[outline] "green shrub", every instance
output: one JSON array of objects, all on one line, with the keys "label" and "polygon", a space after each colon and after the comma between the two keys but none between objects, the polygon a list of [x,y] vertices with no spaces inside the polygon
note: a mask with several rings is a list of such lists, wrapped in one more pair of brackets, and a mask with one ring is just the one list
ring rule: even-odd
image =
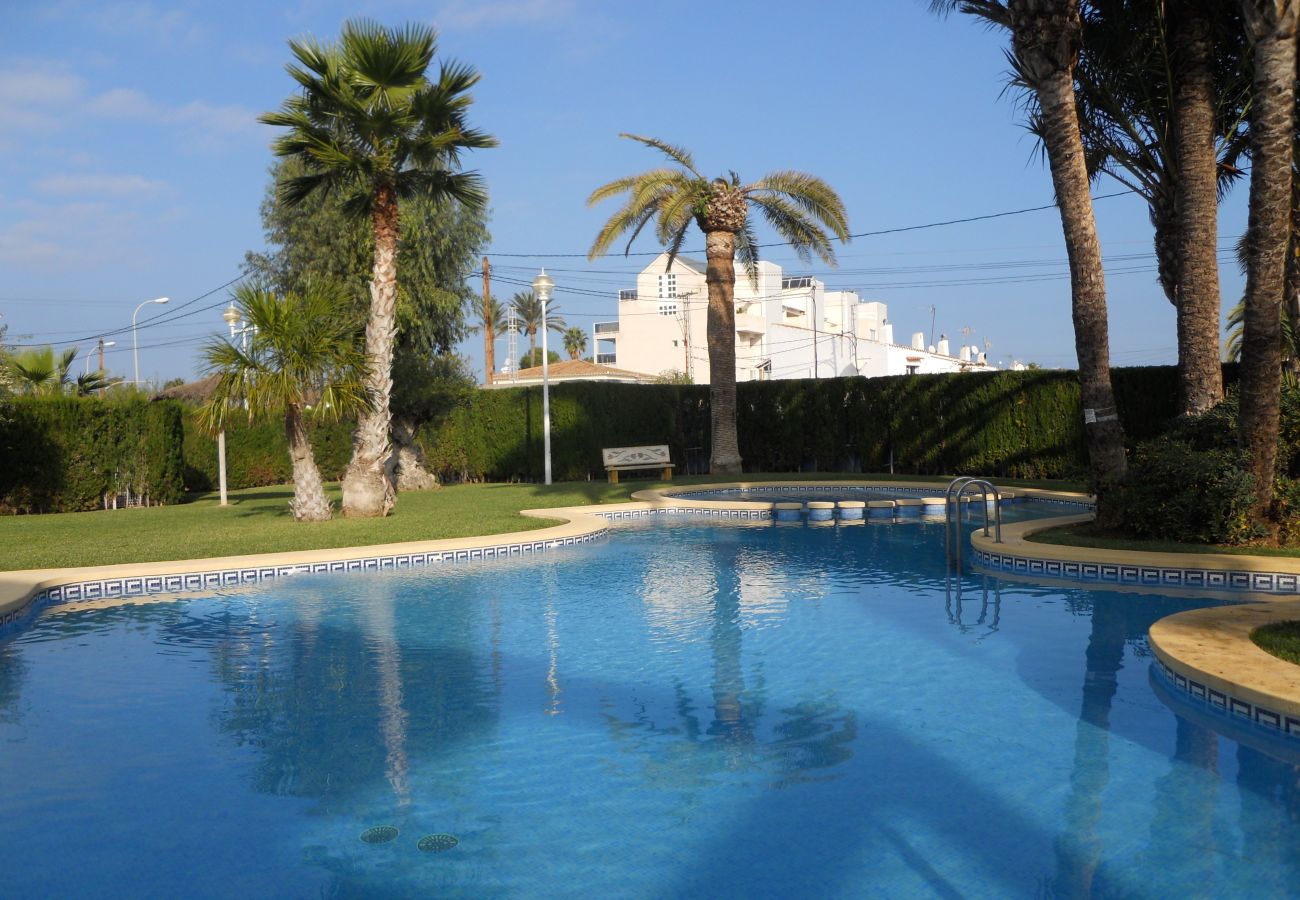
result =
[{"label": "green shrub", "polygon": [[[1080,478],[1088,471],[1076,373],[1071,371],[1035,371],[746,382],[737,385],[738,438],[747,471],[887,471],[910,474],[980,473],[1009,478]],[[607,447],[667,443],[681,473],[689,457],[707,459],[710,447],[709,386],[669,384],[640,385],[566,382],[551,387],[553,473],[557,480],[605,478],[600,451]],[[543,473],[540,386],[512,388],[449,390],[418,406],[430,419],[418,432],[430,469],[445,480],[541,480]],[[1139,440],[1159,435],[1176,413],[1176,378],[1172,366],[1113,370],[1117,401],[1126,428]],[[278,420],[251,425],[233,424],[227,434],[229,485],[234,488],[282,482],[289,478],[289,460]],[[198,432],[187,415],[185,430],[185,482],[190,489],[212,489],[217,484],[215,440]],[[324,477],[340,478],[351,454],[351,422],[315,426],[312,441]]]},{"label": "green shrub", "polygon": [[141,398],[61,398],[14,398],[0,403],[0,512],[53,512],[101,508],[105,498],[128,490],[152,503],[176,503],[183,495],[182,407],[172,401],[150,402]]}]

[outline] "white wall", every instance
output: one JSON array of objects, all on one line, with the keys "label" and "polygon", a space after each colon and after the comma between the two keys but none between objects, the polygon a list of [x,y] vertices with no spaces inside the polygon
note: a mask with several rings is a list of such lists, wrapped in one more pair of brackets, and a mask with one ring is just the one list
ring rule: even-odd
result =
[{"label": "white wall", "polygon": [[[737,381],[814,377],[833,377],[859,374],[870,377],[990,369],[950,356],[893,344],[894,329],[883,301],[861,301],[854,291],[829,291],[815,278],[809,286],[781,289],[783,271],[774,263],[760,262],[756,284],[738,267],[735,294],[737,316],[736,371]],[[707,297],[703,261],[679,258],[668,271],[666,252],[650,263],[636,278],[637,300],[619,300],[619,333],[616,341],[617,367],[656,376],[670,370],[691,371],[696,384],[709,382],[706,317]],[[759,369],[768,362],[771,374]],[[817,319],[815,350],[813,319]]]}]

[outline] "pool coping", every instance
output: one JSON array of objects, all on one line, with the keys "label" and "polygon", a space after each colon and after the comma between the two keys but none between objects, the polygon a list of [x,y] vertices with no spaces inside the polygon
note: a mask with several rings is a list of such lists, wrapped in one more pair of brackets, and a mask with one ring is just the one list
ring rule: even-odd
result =
[{"label": "pool coping", "polygon": [[1300,737],[1300,666],[1267,653],[1249,638],[1254,629],[1270,623],[1300,619],[1300,600],[1277,600],[1185,611],[1158,620],[1149,628],[1149,642],[1158,665],[1175,689],[1234,719],[1239,718],[1292,737]]}]

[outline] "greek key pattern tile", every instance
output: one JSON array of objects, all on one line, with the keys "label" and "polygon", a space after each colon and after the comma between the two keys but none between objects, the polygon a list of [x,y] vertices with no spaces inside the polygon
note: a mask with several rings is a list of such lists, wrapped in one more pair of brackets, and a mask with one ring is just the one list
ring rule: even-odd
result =
[{"label": "greek key pattern tile", "polygon": [[1294,738],[1300,738],[1300,719],[1259,705],[1252,704],[1240,698],[1219,691],[1184,675],[1157,659],[1155,664],[1169,684],[1192,699],[1207,704],[1212,710],[1237,719],[1242,719]]},{"label": "greek key pattern tile", "polygon": [[462,562],[514,557],[521,558],[557,549],[588,543],[608,535],[608,528],[590,534],[553,539],[540,539],[478,548],[365,557],[324,562],[256,567],[165,575],[73,582],[40,591],[23,607],[0,616],[0,635],[45,604],[123,598],[165,592],[196,591],[256,583],[308,573],[386,571]]},{"label": "greek key pattern tile", "polygon": [[660,515],[687,516],[710,518],[728,518],[758,520],[772,518],[772,511],[765,509],[743,510],[719,508],[715,509],[692,507],[663,507],[648,509],[609,511],[592,511],[597,515],[609,521],[652,517]]},{"label": "greek key pattern tile", "polygon": [[1092,582],[1139,586],[1190,588],[1281,594],[1295,594],[1300,588],[1300,576],[1290,573],[1183,568],[1154,567],[1030,558],[973,549],[973,560],[985,567],[1014,573]]}]

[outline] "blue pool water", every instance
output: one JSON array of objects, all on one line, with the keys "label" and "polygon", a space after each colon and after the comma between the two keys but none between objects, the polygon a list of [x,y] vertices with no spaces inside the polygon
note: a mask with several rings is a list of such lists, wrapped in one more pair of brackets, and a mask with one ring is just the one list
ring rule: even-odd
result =
[{"label": "blue pool water", "polygon": [[[447,896],[452,897],[1281,896],[1300,885],[1300,769],[1285,749],[1219,735],[1196,710],[1172,711],[1153,684],[1145,631],[1156,618],[1213,601],[1019,583],[976,574],[946,578],[941,524],[818,526],[657,521],[620,527],[608,540],[527,560],[488,561],[417,572],[303,576],[248,589],[153,598],[114,607],[53,606],[0,645],[0,896]],[[421,836],[451,833],[460,843],[442,853],[419,850]],[[365,844],[359,835],[376,825],[397,828],[395,840]],[[1024,503],[1016,516],[1060,511]]]}]

